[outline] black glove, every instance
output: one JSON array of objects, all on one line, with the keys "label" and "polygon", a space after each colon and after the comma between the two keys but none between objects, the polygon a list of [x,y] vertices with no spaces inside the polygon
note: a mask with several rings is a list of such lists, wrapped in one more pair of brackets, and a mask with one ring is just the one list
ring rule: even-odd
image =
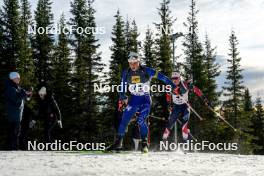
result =
[{"label": "black glove", "polygon": [[205,97],[204,102],[206,105],[207,106],[211,108],[212,108],[212,106],[211,102],[208,102],[210,101],[206,98]]}]

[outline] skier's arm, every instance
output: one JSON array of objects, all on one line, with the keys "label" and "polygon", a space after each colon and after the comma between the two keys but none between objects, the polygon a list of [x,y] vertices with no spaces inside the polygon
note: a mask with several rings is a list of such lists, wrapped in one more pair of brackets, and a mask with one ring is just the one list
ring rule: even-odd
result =
[{"label": "skier's arm", "polygon": [[199,88],[191,84],[189,84],[190,91],[191,89],[194,94],[195,92],[195,95],[202,99],[206,105],[212,107],[211,103],[209,101],[202,92]]},{"label": "skier's arm", "polygon": [[127,71],[125,71],[127,70],[123,71],[121,79],[121,90],[119,94],[120,98],[122,101],[127,99],[127,96],[125,95],[126,91],[127,77],[126,79],[127,75]]},{"label": "skier's arm", "polygon": [[151,68],[147,67],[146,66],[146,70],[150,77],[151,77],[155,78],[161,81],[167,85],[170,85],[173,91],[176,87],[176,86],[172,81],[172,80],[168,78],[168,77],[161,73]]},{"label": "skier's arm", "polygon": [[56,114],[57,120],[60,121],[61,121],[61,113],[58,105],[56,101],[52,95],[52,102],[54,110]]},{"label": "skier's arm", "polygon": [[8,99],[13,103],[18,106],[20,105],[21,101],[27,97],[26,91],[23,89],[22,88],[21,92],[18,92],[15,88],[11,87],[12,88],[8,88],[6,92],[6,95],[7,99]]},{"label": "skier's arm", "polygon": [[169,104],[171,104],[172,100],[171,95],[170,93],[166,93],[165,95],[166,97],[166,102]]},{"label": "skier's arm", "polygon": [[165,94],[166,98],[167,106],[169,112],[173,111],[172,110],[172,97],[171,93],[167,93]]}]

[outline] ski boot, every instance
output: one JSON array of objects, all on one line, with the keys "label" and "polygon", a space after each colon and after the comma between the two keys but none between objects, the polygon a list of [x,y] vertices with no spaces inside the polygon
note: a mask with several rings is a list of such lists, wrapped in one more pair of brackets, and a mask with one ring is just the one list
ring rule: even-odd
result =
[{"label": "ski boot", "polygon": [[167,128],[166,128],[163,134],[163,135],[162,139],[164,140],[168,140],[166,139],[168,138],[170,134],[170,130]]},{"label": "ski boot", "polygon": [[105,149],[105,152],[115,152],[119,153],[122,149],[122,147],[123,137],[119,136],[118,136],[114,143]]},{"label": "ski boot", "polygon": [[143,139],[142,141],[142,145],[141,152],[144,153],[148,153],[148,139]]}]

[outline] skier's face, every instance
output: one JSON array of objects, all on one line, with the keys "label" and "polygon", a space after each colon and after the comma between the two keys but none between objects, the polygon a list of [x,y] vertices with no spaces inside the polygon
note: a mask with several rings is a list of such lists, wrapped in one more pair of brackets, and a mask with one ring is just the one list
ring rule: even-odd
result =
[{"label": "skier's face", "polygon": [[45,94],[39,94],[39,95],[42,101],[45,97]]},{"label": "skier's face", "polygon": [[129,62],[129,66],[132,71],[134,71],[138,70],[139,66],[139,62]]},{"label": "skier's face", "polygon": [[179,85],[180,83],[180,78],[178,77],[173,78],[172,80],[175,85]]},{"label": "skier's face", "polygon": [[13,82],[18,85],[20,82],[20,78],[16,78],[12,79]]}]

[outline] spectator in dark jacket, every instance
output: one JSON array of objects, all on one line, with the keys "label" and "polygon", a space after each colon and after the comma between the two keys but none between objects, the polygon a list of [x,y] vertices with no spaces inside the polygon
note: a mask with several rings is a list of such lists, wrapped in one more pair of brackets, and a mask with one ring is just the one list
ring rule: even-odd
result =
[{"label": "spectator in dark jacket", "polygon": [[5,91],[6,107],[8,126],[8,149],[11,150],[17,150],[18,144],[18,139],[20,128],[20,123],[22,119],[22,117],[24,106],[24,101],[26,97],[31,95],[33,93],[29,91],[26,91],[19,86],[20,80],[20,75],[16,72],[12,72],[9,74],[9,78],[10,79],[5,82]]},{"label": "spectator in dark jacket", "polygon": [[59,125],[60,128],[62,128],[61,115],[58,105],[53,96],[52,93],[47,92],[47,91],[46,87],[42,87],[38,92],[40,97],[39,106],[39,119],[44,118],[44,122],[45,126],[44,127],[45,139],[46,143],[50,143],[53,142],[53,131],[55,126],[58,125]]},{"label": "spectator in dark jacket", "polygon": [[[29,137],[31,130],[34,126],[36,122],[34,116],[35,118],[35,115],[31,107],[26,103],[24,108],[22,121],[21,122],[21,129],[19,139],[19,145],[21,150],[27,150],[28,146]],[[27,98],[27,102],[30,101],[30,98]]]}]

